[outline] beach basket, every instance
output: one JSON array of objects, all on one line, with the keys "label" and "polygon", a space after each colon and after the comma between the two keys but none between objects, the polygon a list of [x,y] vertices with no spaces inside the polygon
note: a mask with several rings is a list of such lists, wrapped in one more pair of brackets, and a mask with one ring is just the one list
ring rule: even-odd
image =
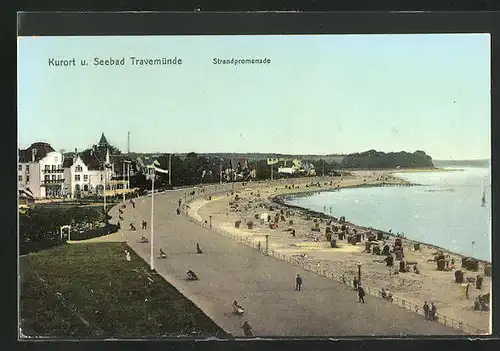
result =
[{"label": "beach basket", "polygon": [[241,220],[237,220],[236,222],[235,220],[235,228],[239,228],[241,223]]},{"label": "beach basket", "polygon": [[455,270],[455,283],[457,283],[462,284],[464,280],[464,275],[462,271],[461,270],[457,270],[456,272]]}]

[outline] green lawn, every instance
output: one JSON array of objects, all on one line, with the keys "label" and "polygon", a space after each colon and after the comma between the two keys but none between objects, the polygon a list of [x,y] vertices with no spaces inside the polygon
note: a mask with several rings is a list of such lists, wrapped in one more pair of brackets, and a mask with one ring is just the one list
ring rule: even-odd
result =
[{"label": "green lawn", "polygon": [[[26,336],[32,335],[56,337],[155,337],[184,335],[191,336],[227,336],[215,323],[171,285],[155,272],[150,272],[145,262],[141,259],[124,243],[68,244],[33,254],[21,258],[20,264],[21,282],[21,328]],[[131,262],[126,261],[124,252],[127,248],[131,252],[132,258]]]}]

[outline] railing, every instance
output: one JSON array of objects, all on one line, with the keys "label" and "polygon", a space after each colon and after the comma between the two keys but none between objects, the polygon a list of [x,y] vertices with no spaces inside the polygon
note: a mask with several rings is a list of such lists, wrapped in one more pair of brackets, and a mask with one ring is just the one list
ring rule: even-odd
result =
[{"label": "railing", "polygon": [[42,172],[45,173],[64,173],[64,169],[43,169]]},{"label": "railing", "polygon": [[[265,255],[273,257],[287,262],[304,269],[325,277],[342,283],[354,289],[352,276],[349,278],[342,274],[325,269],[321,264],[314,264],[293,256],[286,255],[271,249],[266,249],[265,244],[265,238],[262,237],[263,243],[254,240],[255,236],[246,236],[236,235],[224,229],[211,226],[209,229],[231,238],[253,248],[258,250]],[[444,315],[440,313],[436,313],[435,321],[463,332],[472,335],[482,335],[489,334],[488,332],[475,327],[471,325]],[[392,301],[386,300],[389,303],[393,303],[412,312],[425,317],[422,307],[405,299],[392,295]],[[205,191],[201,194],[197,191],[192,195],[186,195],[190,200],[194,200],[201,195],[205,197],[213,195],[222,191],[226,192],[231,190],[232,186],[224,184],[222,185],[204,186]],[[367,294],[381,298],[381,289],[368,286],[363,283],[363,288]],[[197,219],[189,215],[189,211],[185,208],[184,213],[189,220],[208,228],[211,225],[201,220]],[[256,184],[258,182],[253,182],[242,186],[239,184],[238,188],[246,188]],[[233,190],[237,190],[235,185]]]}]

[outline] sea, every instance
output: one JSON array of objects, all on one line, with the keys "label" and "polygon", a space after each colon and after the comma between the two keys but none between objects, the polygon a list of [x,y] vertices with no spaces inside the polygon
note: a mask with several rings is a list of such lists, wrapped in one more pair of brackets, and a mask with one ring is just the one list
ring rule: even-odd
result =
[{"label": "sea", "polygon": [[[359,225],[385,231],[404,233],[406,238],[441,247],[452,252],[491,262],[491,173],[489,167],[444,167],[446,171],[434,172],[396,173],[395,175],[421,186],[405,187],[374,187],[348,188],[337,191],[324,191],[285,199],[286,203],[337,217],[345,216],[347,221]],[[482,206],[483,191],[485,195],[485,207]]]}]

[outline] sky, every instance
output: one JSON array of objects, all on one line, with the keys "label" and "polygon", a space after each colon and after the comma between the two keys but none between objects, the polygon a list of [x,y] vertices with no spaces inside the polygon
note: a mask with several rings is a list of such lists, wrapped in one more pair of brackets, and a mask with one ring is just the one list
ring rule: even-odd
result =
[{"label": "sky", "polygon": [[[421,35],[325,35],[88,37],[23,37],[18,39],[18,126],[19,148],[25,148],[35,141],[49,142],[55,150],[82,150],[96,143],[103,131],[110,143],[127,151],[127,132],[131,132],[130,151],[175,153],[196,152],[252,152],[306,154],[326,154],[361,152],[373,149],[386,152],[423,150],[435,159],[475,159],[490,158],[490,36],[486,34],[425,34]],[[175,66],[131,66],[130,56],[145,58],[179,57],[184,64]],[[234,58],[270,58],[270,64],[242,65],[213,65],[213,58]],[[125,58],[126,66],[103,67],[91,64],[94,58]],[[62,59],[76,58],[77,67],[49,67],[49,58]],[[82,58],[90,62],[89,66],[79,66]]]}]

